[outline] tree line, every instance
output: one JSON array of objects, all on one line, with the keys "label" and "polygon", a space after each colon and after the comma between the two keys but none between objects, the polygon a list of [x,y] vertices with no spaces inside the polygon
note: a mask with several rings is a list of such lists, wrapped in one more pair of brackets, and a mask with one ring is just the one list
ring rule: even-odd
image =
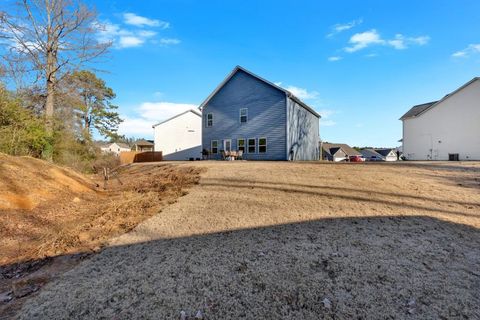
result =
[{"label": "tree line", "polygon": [[116,93],[98,76],[94,66],[104,58],[113,43],[99,41],[97,35],[103,27],[98,21],[95,10],[80,1],[62,0],[16,0],[11,3],[9,7],[0,12],[0,51],[1,55],[0,78],[0,152],[16,155],[28,155],[71,165],[90,161],[99,156],[93,144],[94,131],[103,137],[115,141],[123,139],[118,134],[118,127],[122,120],[117,111],[118,107],[113,102]]}]

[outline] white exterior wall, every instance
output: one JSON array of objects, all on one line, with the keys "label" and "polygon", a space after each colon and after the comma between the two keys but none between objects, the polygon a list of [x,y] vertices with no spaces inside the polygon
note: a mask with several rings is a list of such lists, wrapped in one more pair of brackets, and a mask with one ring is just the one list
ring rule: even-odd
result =
[{"label": "white exterior wall", "polygon": [[459,160],[480,160],[480,82],[478,79],[466,87],[447,98],[436,106],[415,118],[411,118],[403,120],[403,155],[410,160],[448,160],[448,153],[459,153]]},{"label": "white exterior wall", "polygon": [[113,153],[117,155],[118,155],[122,152],[127,151],[131,151],[131,149],[129,148],[125,148],[120,146],[116,143],[113,143],[108,146],[104,147],[101,148],[102,152],[107,153]]},{"label": "white exterior wall", "polygon": [[396,153],[394,153],[390,152],[385,158],[385,161],[397,161],[397,157]]},{"label": "white exterior wall", "polygon": [[202,149],[201,145],[202,133],[201,135],[202,125],[202,117],[192,112],[188,112],[154,127],[154,135],[155,151],[162,151],[162,153],[164,160],[187,160],[190,158],[200,158]]}]

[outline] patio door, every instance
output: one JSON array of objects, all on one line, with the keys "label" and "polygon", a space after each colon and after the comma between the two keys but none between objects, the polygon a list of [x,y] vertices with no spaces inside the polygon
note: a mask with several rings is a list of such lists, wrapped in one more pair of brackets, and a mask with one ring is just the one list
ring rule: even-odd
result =
[{"label": "patio door", "polygon": [[232,151],[231,143],[231,139],[225,139],[224,142],[224,150],[225,152],[229,152]]}]

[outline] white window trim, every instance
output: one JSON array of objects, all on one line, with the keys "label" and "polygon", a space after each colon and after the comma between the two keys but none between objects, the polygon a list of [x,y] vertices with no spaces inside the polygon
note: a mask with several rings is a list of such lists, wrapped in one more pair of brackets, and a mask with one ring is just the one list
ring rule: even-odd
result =
[{"label": "white window trim", "polygon": [[[208,127],[213,127],[214,119],[213,113],[207,113],[206,116],[206,122],[205,126]],[[208,116],[211,115],[211,119],[212,123],[211,125],[208,125],[208,120],[209,122]]]},{"label": "white window trim", "polygon": [[243,144],[244,151],[242,152],[247,153],[247,139],[243,138],[238,138],[237,141],[237,151],[241,149],[238,148],[240,148],[239,141],[242,140],[244,141],[244,146]]},{"label": "white window trim", "polygon": [[[257,139],[255,138],[248,138],[247,140],[247,144],[246,153],[255,154],[257,153]],[[254,140],[255,142],[255,150],[254,152],[250,152],[249,149],[249,140]]]},{"label": "white window trim", "polygon": [[[211,140],[211,144],[210,153],[213,154],[218,154],[218,140]],[[217,148],[217,152],[215,153],[213,153],[213,142],[216,142],[217,143],[216,150]]]},{"label": "white window trim", "polygon": [[[248,108],[240,108],[239,113],[239,122],[242,123],[248,123]],[[245,117],[246,115],[246,121],[244,122],[241,121],[242,115],[242,110],[245,110],[246,112]]]},{"label": "white window trim", "polygon": [[[262,138],[258,138],[258,153],[262,153],[263,154],[268,152],[268,146],[267,148],[268,142],[267,137],[260,137]],[[261,139],[265,139],[265,152],[260,152],[260,141]]]}]

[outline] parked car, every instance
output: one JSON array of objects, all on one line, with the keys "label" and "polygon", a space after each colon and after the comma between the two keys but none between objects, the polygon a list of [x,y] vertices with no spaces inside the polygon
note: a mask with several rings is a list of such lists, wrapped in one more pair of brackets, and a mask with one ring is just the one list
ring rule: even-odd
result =
[{"label": "parked car", "polygon": [[364,162],[365,160],[366,159],[359,155],[352,155],[354,156],[350,156],[349,159],[350,162]]}]

